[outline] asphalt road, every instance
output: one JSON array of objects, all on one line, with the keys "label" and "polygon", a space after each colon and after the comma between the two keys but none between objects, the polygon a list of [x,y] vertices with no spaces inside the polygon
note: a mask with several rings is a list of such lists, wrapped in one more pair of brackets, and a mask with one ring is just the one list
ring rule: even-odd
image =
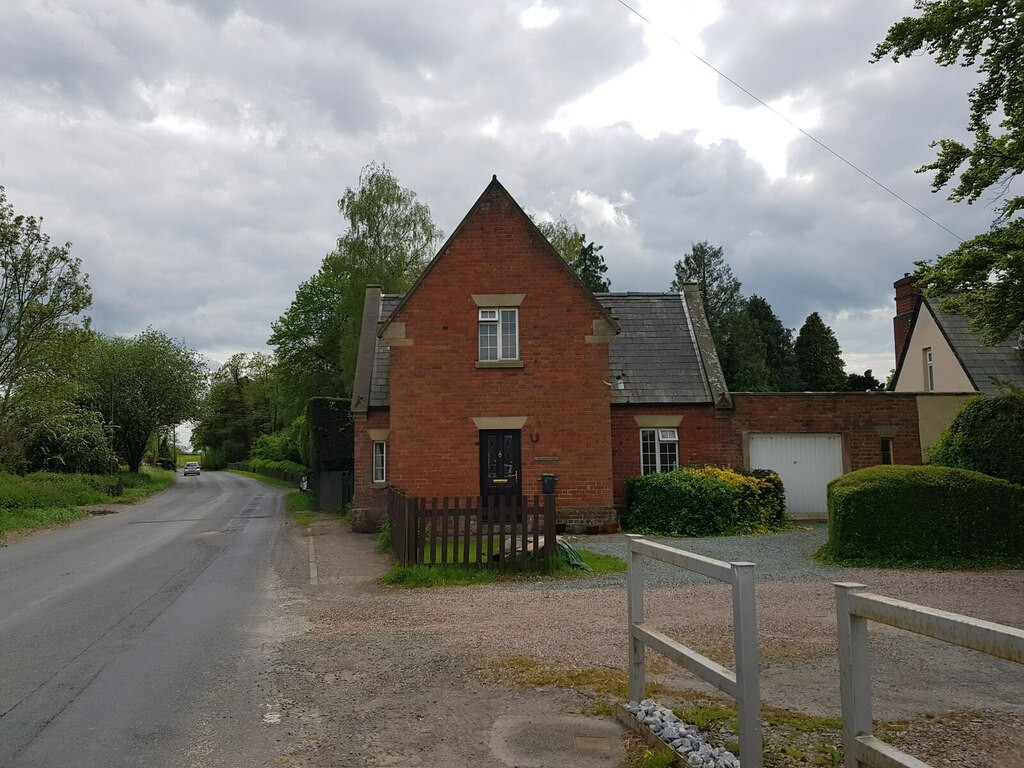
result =
[{"label": "asphalt road", "polygon": [[284,515],[282,492],[249,479],[226,473],[204,473],[199,477],[179,477],[176,486],[138,505],[61,528],[32,535],[0,548],[0,766],[14,768],[63,766],[271,766],[282,747],[279,732],[267,727],[269,658],[284,624],[276,606],[273,558]]}]

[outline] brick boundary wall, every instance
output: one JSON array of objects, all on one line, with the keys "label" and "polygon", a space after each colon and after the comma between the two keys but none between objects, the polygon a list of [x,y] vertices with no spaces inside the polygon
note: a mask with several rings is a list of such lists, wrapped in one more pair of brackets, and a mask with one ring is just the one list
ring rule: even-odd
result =
[{"label": "brick boundary wall", "polygon": [[732,395],[734,409],[717,411],[711,404],[649,406],[616,405],[612,409],[612,433],[614,500],[617,508],[624,509],[626,484],[629,478],[640,473],[640,445],[638,417],[670,417],[678,430],[680,465],[748,467],[747,438],[751,434],[839,433],[843,441],[844,472],[881,464],[881,438],[893,438],[894,462],[898,464],[921,464],[917,395],[912,393],[876,392],[842,392],[837,393],[736,393]]}]

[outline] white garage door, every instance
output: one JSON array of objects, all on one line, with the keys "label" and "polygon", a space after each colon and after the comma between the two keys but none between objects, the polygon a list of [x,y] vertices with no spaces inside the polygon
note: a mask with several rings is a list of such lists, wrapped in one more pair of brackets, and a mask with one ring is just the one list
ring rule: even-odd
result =
[{"label": "white garage door", "polygon": [[780,475],[784,486],[789,517],[823,517],[827,515],[826,492],[827,483],[843,473],[841,436],[837,434],[755,434],[749,436],[749,458],[751,468],[761,468],[774,470]]}]

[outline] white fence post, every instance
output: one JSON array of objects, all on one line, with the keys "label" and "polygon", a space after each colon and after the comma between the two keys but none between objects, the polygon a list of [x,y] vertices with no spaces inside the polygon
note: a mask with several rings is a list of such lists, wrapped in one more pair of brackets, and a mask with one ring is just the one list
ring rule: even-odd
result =
[{"label": "white fence post", "polygon": [[[633,630],[634,625],[644,623],[644,569],[643,556],[628,546],[627,573],[627,591],[629,679],[629,695],[631,700],[639,702],[645,698],[645,646],[641,639],[637,638]],[[641,537],[634,534],[627,534],[630,540]]]},{"label": "white fence post", "polygon": [[761,767],[762,741],[761,714],[759,684],[759,661],[755,604],[754,575],[755,563],[743,562],[730,563],[733,570],[733,626],[737,689],[737,701],[740,755],[743,765],[757,768]]},{"label": "white fence post", "polygon": [[858,736],[872,734],[871,677],[867,621],[851,612],[850,597],[867,589],[866,585],[855,583],[835,583],[838,630],[839,664],[843,728],[844,768],[859,768],[860,764],[856,757]]},{"label": "white fence post", "polygon": [[868,642],[868,621],[874,621],[1011,661],[1024,663],[1024,630],[866,592],[867,586],[854,583],[835,583],[844,746],[846,768],[884,766],[888,768],[928,768],[927,764],[876,738],[872,733],[871,676]]},{"label": "white fence post", "polygon": [[[639,702],[645,695],[644,652],[648,645],[674,662],[736,699],[739,724],[740,759],[744,768],[763,768],[763,755],[754,579],[754,564],[745,562],[729,563],[645,540],[640,536],[631,536],[628,542],[628,564],[627,585],[629,657],[629,694],[631,699]],[[733,626],[736,668],[735,673],[656,629],[644,625],[643,572],[645,556],[732,585]]]}]

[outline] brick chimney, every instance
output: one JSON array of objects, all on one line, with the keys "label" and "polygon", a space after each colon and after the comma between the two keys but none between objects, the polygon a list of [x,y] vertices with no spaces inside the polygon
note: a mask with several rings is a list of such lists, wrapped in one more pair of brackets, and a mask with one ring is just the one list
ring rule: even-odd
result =
[{"label": "brick chimney", "polygon": [[896,308],[896,313],[893,321],[896,365],[898,365],[906,340],[912,316],[917,303],[917,298],[922,293],[913,276],[906,272],[904,277],[894,283]]}]

